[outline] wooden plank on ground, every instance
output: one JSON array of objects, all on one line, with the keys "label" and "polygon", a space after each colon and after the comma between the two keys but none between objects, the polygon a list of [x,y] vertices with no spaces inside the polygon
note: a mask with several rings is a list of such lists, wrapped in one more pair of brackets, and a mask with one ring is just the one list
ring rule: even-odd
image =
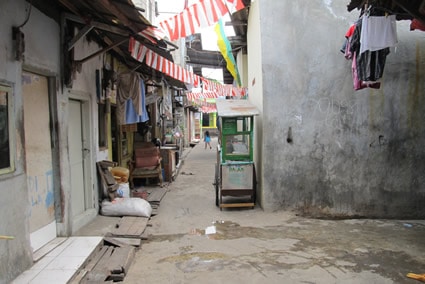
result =
[{"label": "wooden plank on ground", "polygon": [[166,188],[156,188],[156,189],[151,191],[147,199],[148,202],[160,202],[165,194],[166,194],[167,190]]},{"label": "wooden plank on ground", "polygon": [[[120,243],[137,247],[140,247],[141,243],[141,239],[137,238],[124,238],[118,237],[120,238],[110,238]],[[142,235],[143,236],[144,232]]]},{"label": "wooden plank on ground", "polygon": [[88,272],[86,276],[80,283],[86,284],[103,283],[109,281],[123,281],[126,274],[134,258],[135,254],[135,249],[133,246],[115,247],[111,246],[107,246],[107,250],[103,257],[96,265],[92,271]]},{"label": "wooden plank on ground", "polygon": [[105,236],[104,239],[105,244],[108,245],[112,245],[118,247],[129,245],[125,243],[118,239],[107,236]]},{"label": "wooden plank on ground", "polygon": [[87,264],[82,268],[79,270],[77,274],[73,276],[71,280],[67,283],[72,284],[74,284],[83,283],[81,282],[89,272],[93,270],[93,269],[99,261],[105,254],[108,250],[109,246],[103,246],[94,254],[93,258],[89,259]]},{"label": "wooden plank on ground", "polygon": [[117,228],[114,228],[111,232],[112,236],[133,237],[138,237],[142,234],[146,227],[149,219],[150,218],[142,217],[126,216],[121,219],[121,220]]},{"label": "wooden plank on ground", "polygon": [[127,274],[128,271],[132,261],[133,261],[135,254],[135,248],[132,246],[127,246],[123,247],[119,247],[115,248],[113,253],[108,263],[109,271],[113,271],[114,273],[112,274],[118,274],[122,273]]},{"label": "wooden plank on ground", "polygon": [[106,280],[110,274],[110,269],[108,265],[109,262],[112,254],[114,250],[114,247],[110,246],[103,246],[107,249],[103,255],[95,265],[92,270],[88,272],[84,278],[80,283],[84,284],[95,283],[101,283],[105,281],[107,281]]}]

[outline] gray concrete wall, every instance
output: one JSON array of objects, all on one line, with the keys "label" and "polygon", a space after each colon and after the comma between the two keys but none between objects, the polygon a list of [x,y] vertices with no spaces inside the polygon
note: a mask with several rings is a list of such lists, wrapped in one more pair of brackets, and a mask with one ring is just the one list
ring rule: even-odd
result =
[{"label": "gray concrete wall", "polygon": [[262,117],[263,143],[262,152],[263,156],[262,187],[264,199],[262,206],[267,210],[291,209],[318,217],[323,216],[339,217],[360,216],[391,218],[423,218],[425,214],[425,143],[425,32],[409,31],[409,22],[398,22],[399,45],[387,58],[381,89],[353,91],[351,75],[351,62],[346,60],[340,51],[346,30],[358,16],[358,11],[347,13],[346,6],[349,1],[290,1],[258,0],[261,29],[263,88],[263,112]]},{"label": "gray concrete wall", "polygon": [[[12,26],[18,26],[24,23],[27,15],[28,2],[23,1],[0,1],[0,17],[1,21],[0,30],[0,83],[11,86],[13,90],[12,102],[14,106],[12,116],[14,122],[16,150],[14,154],[16,170],[11,174],[0,175],[0,190],[2,198],[0,198],[0,234],[14,236],[14,240],[0,240],[0,283],[8,283],[32,264],[32,250],[30,244],[28,219],[30,208],[25,171],[25,165],[23,144],[23,127],[21,73],[23,69],[37,70],[42,73],[51,75],[59,72],[59,41],[54,39],[59,37],[59,28],[54,21],[46,17],[33,7],[29,21],[22,29],[25,35],[25,61],[16,61],[12,39]],[[44,45],[47,41],[50,45]]]},{"label": "gray concrete wall", "polygon": [[[71,92],[89,95],[91,101],[90,118],[92,129],[91,146],[93,150],[91,169],[93,174],[90,187],[94,192],[93,202],[96,206],[93,211],[95,215],[86,215],[85,224],[93,219],[97,213],[97,187],[95,161],[107,158],[108,151],[99,151],[97,137],[97,111],[95,81],[95,69],[100,69],[103,63],[102,56],[96,57],[84,64],[82,72],[76,75],[74,87],[71,91],[65,88],[63,94],[60,79],[60,29],[59,24],[32,6],[28,22],[21,28],[25,35],[25,59],[17,62],[14,57],[14,48],[12,38],[12,26],[18,26],[25,22],[29,5],[28,1],[20,0],[18,1],[0,1],[0,62],[0,84],[10,86],[13,91],[12,101],[13,105],[12,119],[14,123],[15,134],[14,141],[16,145],[14,154],[16,170],[12,173],[0,175],[0,190],[2,197],[0,201],[0,235],[6,235],[15,236],[13,240],[0,240],[0,283],[8,283],[23,271],[32,265],[32,251],[30,239],[29,220],[31,205],[29,201],[25,163],[23,111],[21,76],[23,69],[43,75],[56,78],[56,93],[57,103],[54,107],[58,117],[57,128],[59,138],[58,147],[58,156],[54,163],[60,169],[60,180],[56,185],[55,189],[62,199],[56,209],[57,231],[58,236],[69,236],[72,231],[73,220],[69,212],[71,196],[70,189],[70,174],[68,148],[68,102]],[[82,57],[89,55],[101,48],[95,43],[89,43],[85,40],[76,44],[76,55]]]},{"label": "gray concrete wall", "polygon": [[261,35],[261,27],[260,16],[259,1],[254,1],[251,4],[248,22],[248,30],[247,39],[248,53],[247,58],[248,64],[247,77],[244,82],[244,86],[248,87],[248,100],[252,103],[259,109],[260,115],[254,117],[254,157],[257,182],[257,193],[256,198],[257,204],[263,206],[264,201],[263,180],[263,163],[264,159],[263,150],[264,140],[262,122],[264,112],[263,107],[263,82],[262,59],[262,48],[268,48],[261,45],[260,39]]}]

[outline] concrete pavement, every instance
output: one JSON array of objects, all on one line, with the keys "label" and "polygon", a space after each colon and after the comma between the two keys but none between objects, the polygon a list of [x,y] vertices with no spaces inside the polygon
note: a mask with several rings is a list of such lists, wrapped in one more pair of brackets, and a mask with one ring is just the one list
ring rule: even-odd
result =
[{"label": "concrete pavement", "polygon": [[407,272],[425,273],[425,221],[354,219],[356,220],[320,220],[304,218],[287,211],[265,212],[257,206],[253,209],[224,209],[220,211],[215,205],[215,193],[213,185],[217,139],[213,138],[213,150],[204,149],[203,141],[192,149],[186,149],[183,156],[184,162],[175,181],[169,185],[169,190],[162,200],[157,215],[151,218],[152,227],[148,227],[149,240],[142,243],[123,283],[420,283],[406,277]]}]

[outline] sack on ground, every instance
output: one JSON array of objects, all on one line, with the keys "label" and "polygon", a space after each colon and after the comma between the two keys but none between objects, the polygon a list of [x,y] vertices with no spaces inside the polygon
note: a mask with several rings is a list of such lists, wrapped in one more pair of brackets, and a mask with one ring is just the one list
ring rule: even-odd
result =
[{"label": "sack on ground", "polygon": [[116,198],[111,202],[107,200],[102,201],[101,208],[101,215],[108,216],[131,216],[150,217],[152,212],[152,208],[149,202],[143,199],[139,198]]}]

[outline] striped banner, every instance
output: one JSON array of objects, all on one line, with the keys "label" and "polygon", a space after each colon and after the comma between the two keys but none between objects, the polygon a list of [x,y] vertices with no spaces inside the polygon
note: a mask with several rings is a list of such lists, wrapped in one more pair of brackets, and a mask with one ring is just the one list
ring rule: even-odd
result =
[{"label": "striped banner", "polygon": [[[161,40],[167,37],[169,40],[174,41],[180,38],[184,38],[197,32],[197,30],[214,25],[225,15],[231,10],[234,12],[238,11],[244,8],[244,5],[241,0],[200,0],[199,2],[184,9],[181,13],[159,23],[158,27],[149,27],[139,33],[140,35],[152,41],[154,39]],[[227,9],[229,5],[231,9]]]},{"label": "striped banner", "polygon": [[215,98],[218,98],[219,96],[217,93],[213,92],[190,92],[186,93],[188,100],[193,101],[197,99]]},{"label": "striped banner", "polygon": [[133,38],[130,38],[129,45],[129,51],[133,58],[134,58],[140,62],[145,62],[146,65],[168,76],[184,83],[191,85],[196,88],[201,87],[202,83],[202,92],[194,93],[189,93],[188,98],[196,98],[202,95],[202,98],[214,98],[230,96],[247,96],[247,89],[227,84],[224,85],[218,82],[212,81],[197,75],[185,69],[154,52]]},{"label": "striped banner", "polygon": [[209,103],[204,100],[206,99],[196,99],[191,102],[192,107],[193,106],[194,106],[198,107],[203,113],[210,113],[215,112],[217,111],[215,103]]}]

